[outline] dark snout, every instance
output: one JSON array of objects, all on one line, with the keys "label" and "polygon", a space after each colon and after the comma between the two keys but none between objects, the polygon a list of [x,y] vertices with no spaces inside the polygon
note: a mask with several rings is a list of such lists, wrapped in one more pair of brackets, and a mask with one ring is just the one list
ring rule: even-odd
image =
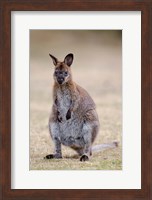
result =
[{"label": "dark snout", "polygon": [[57,77],[57,80],[59,84],[62,84],[64,81],[64,77]]}]

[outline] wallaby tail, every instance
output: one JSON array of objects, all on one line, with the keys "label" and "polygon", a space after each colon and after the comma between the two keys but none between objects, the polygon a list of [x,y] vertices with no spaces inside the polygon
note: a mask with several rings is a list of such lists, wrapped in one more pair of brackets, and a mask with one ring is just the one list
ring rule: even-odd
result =
[{"label": "wallaby tail", "polygon": [[111,143],[109,143],[96,145],[92,147],[92,152],[97,152],[112,148],[114,148],[118,147],[118,143],[119,142],[115,141]]}]

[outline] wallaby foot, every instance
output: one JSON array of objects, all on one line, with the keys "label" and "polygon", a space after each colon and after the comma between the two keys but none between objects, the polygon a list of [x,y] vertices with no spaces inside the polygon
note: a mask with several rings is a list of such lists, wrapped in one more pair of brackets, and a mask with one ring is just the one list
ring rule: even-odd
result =
[{"label": "wallaby foot", "polygon": [[88,161],[89,159],[89,157],[88,156],[84,154],[84,155],[81,156],[80,161]]},{"label": "wallaby foot", "polygon": [[51,154],[47,155],[43,158],[46,159],[54,159],[52,158],[59,159],[63,157],[59,154]]}]

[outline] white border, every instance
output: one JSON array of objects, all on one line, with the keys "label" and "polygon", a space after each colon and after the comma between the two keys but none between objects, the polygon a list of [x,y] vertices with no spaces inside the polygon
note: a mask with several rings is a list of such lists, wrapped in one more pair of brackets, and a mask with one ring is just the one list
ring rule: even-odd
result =
[{"label": "white border", "polygon": [[[141,12],[137,11],[127,12],[32,12],[26,11],[22,12],[18,11],[14,11],[11,15],[11,36],[12,70],[11,80],[12,86],[12,141],[11,139],[12,164],[11,171],[12,177],[11,185],[12,189],[141,189]],[[104,29],[108,30],[115,29],[123,29],[123,170],[119,171],[29,171],[29,86],[29,29]]]}]

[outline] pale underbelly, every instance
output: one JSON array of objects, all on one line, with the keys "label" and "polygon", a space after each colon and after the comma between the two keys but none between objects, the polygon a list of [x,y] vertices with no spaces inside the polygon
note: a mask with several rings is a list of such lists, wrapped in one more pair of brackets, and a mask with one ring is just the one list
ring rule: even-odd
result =
[{"label": "pale underbelly", "polygon": [[80,147],[84,145],[83,142],[82,132],[83,124],[84,122],[82,117],[79,113],[78,110],[74,114],[72,111],[71,116],[71,118],[69,119],[66,118],[66,116],[71,104],[71,99],[68,99],[68,97],[64,98],[59,99],[58,108],[58,117],[59,121],[58,122],[59,134],[59,138],[62,144],[67,146],[76,147]]},{"label": "pale underbelly", "polygon": [[63,145],[76,147],[80,147],[84,145],[83,134],[82,132],[83,124],[84,123],[83,120],[72,118],[68,120],[64,121],[66,122],[61,122],[57,125],[59,125],[60,135],[60,140]]}]

